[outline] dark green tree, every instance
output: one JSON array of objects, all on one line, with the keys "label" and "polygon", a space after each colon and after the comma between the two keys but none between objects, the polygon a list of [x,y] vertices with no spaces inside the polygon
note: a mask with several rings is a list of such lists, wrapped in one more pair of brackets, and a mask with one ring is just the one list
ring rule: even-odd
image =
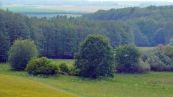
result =
[{"label": "dark green tree", "polygon": [[24,21],[23,17],[17,16],[19,15],[15,15],[11,17],[8,24],[6,25],[8,25],[8,29],[7,30],[9,34],[11,44],[13,44],[14,41],[18,39],[29,39],[30,38],[30,34],[29,29],[25,22]]},{"label": "dark green tree", "polygon": [[8,56],[9,63],[10,63],[12,68],[16,70],[24,70],[29,60],[34,57],[37,57],[38,53],[37,49],[33,41],[29,40],[16,40],[12,46],[11,47],[9,51],[9,56],[8,54],[9,58]]},{"label": "dark green tree", "polygon": [[79,74],[80,76],[92,78],[105,77],[113,77],[115,65],[114,63],[114,59],[113,50],[109,43],[108,39],[103,36],[99,35],[89,35],[87,39],[82,43],[80,51],[76,58],[76,62],[75,66],[79,69],[80,73]]},{"label": "dark green tree", "polygon": [[7,58],[8,60],[7,53],[8,52],[10,45],[10,43],[7,33],[0,32],[0,62],[6,62]]},{"label": "dark green tree", "polygon": [[139,60],[140,54],[138,50],[135,46],[131,45],[123,45],[125,46],[121,46],[116,49],[115,60],[116,64],[116,68],[117,72],[124,73],[133,73],[138,72]]}]

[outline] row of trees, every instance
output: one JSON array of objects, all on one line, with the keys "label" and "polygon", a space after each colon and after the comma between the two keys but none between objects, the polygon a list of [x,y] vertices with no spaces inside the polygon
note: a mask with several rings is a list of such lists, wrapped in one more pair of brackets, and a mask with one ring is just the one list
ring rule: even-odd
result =
[{"label": "row of trees", "polygon": [[0,10],[0,62],[7,61],[7,53],[10,47],[16,39],[29,39],[34,40],[39,51],[41,56],[45,56],[51,58],[74,58],[74,53],[79,52],[80,43],[85,39],[87,35],[92,34],[101,34],[108,37],[113,48],[117,47],[118,45],[127,44],[135,44],[138,46],[154,46],[160,44],[168,44],[170,39],[173,35],[172,31],[173,13],[172,15],[173,7],[149,7],[147,8],[127,8],[114,10],[114,9],[107,11],[99,11],[95,13],[80,17],[76,18],[70,18],[59,16],[52,18],[46,19],[48,18],[31,18],[23,16],[6,11]]},{"label": "row of trees", "polygon": [[73,67],[70,70],[66,64],[60,64],[58,68],[57,65],[52,64],[51,61],[46,58],[37,58],[38,54],[38,52],[36,46],[33,41],[29,40],[16,40],[9,50],[8,60],[11,65],[12,69],[17,70],[26,70],[29,74],[36,75],[54,75],[60,72],[60,70],[62,74],[72,74],[78,75],[84,77],[94,78],[105,77],[113,77],[115,71],[119,72],[132,73],[141,72],[137,70],[141,69],[141,67],[139,67],[139,51],[134,47],[136,46],[126,45],[118,48],[115,54],[111,45],[110,44],[108,39],[103,36],[99,35],[89,35],[87,39],[81,45],[79,53],[76,56],[76,61]]},{"label": "row of trees", "polygon": [[[12,69],[18,71],[22,71],[26,70],[29,74],[34,75],[43,75],[47,76],[50,75],[54,75],[58,73],[64,74],[68,74],[75,75],[76,73],[75,69],[71,68],[70,70],[66,64],[57,64],[52,63],[52,61],[47,58],[44,57],[38,58],[39,53],[35,44],[32,40],[25,39],[27,40],[16,40],[12,46],[11,47],[8,54],[8,59]],[[59,65],[59,67],[57,66]]]},{"label": "row of trees", "polygon": [[147,49],[141,53],[138,48],[137,48],[133,45],[125,45],[117,47],[114,51],[108,39],[101,35],[89,35],[86,39],[82,44],[79,51],[76,55],[75,59],[76,59],[74,66],[69,67],[65,64],[59,64],[59,67],[51,62],[49,59],[45,58],[37,58],[38,52],[36,46],[35,46],[33,41],[29,40],[16,40],[15,42],[10,49],[8,58],[12,68],[15,70],[26,70],[29,74],[36,75],[54,75],[58,73],[63,74],[74,75],[78,75],[84,77],[94,78],[107,77],[113,77],[115,72],[122,73],[141,73],[151,71],[149,70],[156,71],[173,71],[173,66],[172,62],[173,58],[173,47],[171,46],[159,46],[153,49]]}]

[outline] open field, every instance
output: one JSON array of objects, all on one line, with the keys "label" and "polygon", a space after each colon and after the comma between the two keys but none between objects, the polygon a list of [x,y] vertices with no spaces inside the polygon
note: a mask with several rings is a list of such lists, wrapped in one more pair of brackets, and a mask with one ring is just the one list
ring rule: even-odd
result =
[{"label": "open field", "polygon": [[[45,95],[48,95],[52,97],[173,97],[173,73],[169,72],[154,72],[143,74],[115,74],[115,77],[111,79],[96,80],[82,79],[78,77],[70,76],[65,76],[59,75],[52,77],[45,78],[41,77],[36,77],[30,76],[25,72],[19,72],[11,71],[9,65],[5,64],[1,64],[0,67],[0,95],[3,97],[20,97],[33,97],[44,97],[48,97]],[[58,64],[62,63],[66,63],[70,66],[75,61],[71,60],[55,60],[54,62]],[[71,96],[73,95],[78,95],[76,96]]]},{"label": "open field", "polygon": [[70,59],[66,60],[62,59],[54,59],[52,60],[54,64],[59,65],[63,63],[67,64],[69,66],[73,66],[73,65],[75,61],[75,60]]},{"label": "open field", "polygon": [[138,47],[139,51],[142,53],[144,53],[152,51],[154,48],[155,47]]},{"label": "open field", "polygon": [[17,77],[13,76],[0,74],[0,97],[76,97],[78,96],[74,96],[71,94],[66,93],[61,90],[58,89],[42,83],[26,79],[26,78]]}]

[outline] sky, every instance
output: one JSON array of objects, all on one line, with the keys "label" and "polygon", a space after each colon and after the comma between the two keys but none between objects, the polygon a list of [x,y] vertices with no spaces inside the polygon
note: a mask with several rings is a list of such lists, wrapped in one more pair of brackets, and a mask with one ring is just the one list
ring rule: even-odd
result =
[{"label": "sky", "polygon": [[169,2],[173,2],[173,0],[87,0],[90,1],[160,1]]},{"label": "sky", "polygon": [[[115,1],[116,2],[116,1],[164,1],[164,2],[173,2],[173,0],[63,0],[63,1],[67,1],[68,2],[68,1]],[[44,2],[44,1],[61,1],[61,0],[37,0],[37,1],[43,1]],[[30,0],[12,0],[12,1],[30,1]],[[3,1],[6,1],[6,0],[0,0],[1,1],[3,2]],[[31,1],[32,1],[32,0]]]},{"label": "sky", "polygon": [[[51,10],[62,10],[69,11],[86,12],[94,12],[101,9],[103,10],[107,10],[112,8],[116,8],[133,7],[145,7],[153,5],[158,6],[173,5],[173,0],[0,0],[0,5],[5,9],[7,8],[12,10],[19,11],[23,9],[21,8],[26,9],[22,7],[24,7],[25,5],[26,8],[27,9],[31,7],[33,7],[30,9],[36,8],[36,9],[40,8],[45,9],[45,8]],[[86,2],[88,1],[116,1],[114,2]],[[131,2],[129,1],[133,1],[133,2]],[[138,1],[136,2],[134,2],[134,1]],[[139,2],[140,1],[142,2]],[[148,2],[145,2],[146,1]],[[35,6],[32,6],[33,5]]]}]

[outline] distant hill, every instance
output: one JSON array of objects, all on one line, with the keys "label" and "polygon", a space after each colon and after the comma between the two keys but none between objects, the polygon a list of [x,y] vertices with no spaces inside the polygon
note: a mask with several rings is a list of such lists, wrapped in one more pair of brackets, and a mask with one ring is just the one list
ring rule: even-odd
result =
[{"label": "distant hill", "polygon": [[150,6],[145,8],[133,7],[119,9],[103,10],[98,11],[95,13],[84,15],[85,18],[101,21],[120,21],[127,24],[133,31],[135,39],[135,44],[139,45],[140,46],[147,46],[152,45],[150,46],[161,44],[167,44],[172,37],[173,39],[173,6],[162,6],[158,7],[154,6]]},{"label": "distant hill", "polygon": [[169,18],[173,18],[173,6],[162,6],[158,7],[154,6],[150,6],[145,8],[135,7],[131,7],[119,9],[102,10],[100,10],[95,13],[85,15],[85,17],[92,18],[92,19],[105,20],[129,20],[139,18],[165,18],[165,19]]},{"label": "distant hill", "polygon": [[[119,9],[103,10],[97,11],[97,12],[84,15],[79,18],[78,17],[74,18],[70,18],[65,16],[57,16],[49,19],[45,18],[29,18],[25,16],[7,11],[0,10],[0,33],[1,31],[0,37],[3,37],[1,42],[5,41],[9,44],[11,44],[17,39],[31,39],[35,41],[42,55],[51,58],[73,58],[73,56],[79,48],[80,42],[84,41],[85,38],[90,34],[100,34],[105,36],[109,38],[112,46],[116,47],[123,44],[134,44],[140,47],[147,47],[152,46],[150,47],[156,46],[160,44],[167,45],[173,38],[173,6],[161,6],[159,7],[155,6],[145,7],[147,8],[132,7]],[[5,45],[7,46],[6,53],[8,50],[9,45]],[[5,52],[3,57],[8,56]],[[0,48],[0,50],[4,50],[4,48]],[[45,13],[39,13],[44,14]]]}]

